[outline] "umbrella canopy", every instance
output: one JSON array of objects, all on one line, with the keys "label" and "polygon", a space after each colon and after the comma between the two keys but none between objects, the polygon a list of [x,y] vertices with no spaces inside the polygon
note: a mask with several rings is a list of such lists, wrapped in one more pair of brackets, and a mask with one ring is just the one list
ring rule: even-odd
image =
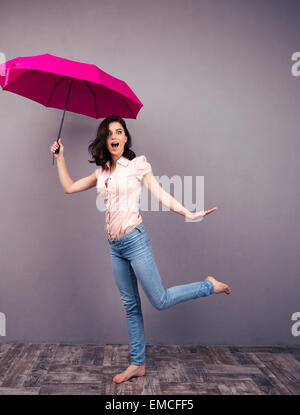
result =
[{"label": "umbrella canopy", "polygon": [[82,63],[47,54],[28,57],[19,57],[6,62],[0,65],[0,83],[3,90],[15,93],[40,103],[46,107],[64,109],[70,84],[73,77],[72,89],[70,93],[67,111],[81,114],[96,118],[104,118],[110,115],[115,114],[125,118],[136,118],[139,111],[143,105],[134,93],[126,83],[108,74],[93,64]]},{"label": "umbrella canopy", "polygon": [[125,82],[110,75],[100,69],[96,65],[78,62],[48,54],[15,58],[0,65],[0,84],[3,90],[15,93],[40,103],[46,107],[64,109],[57,141],[59,139],[66,110],[98,119],[113,115],[118,115],[124,118],[131,118],[135,119],[143,104]]}]

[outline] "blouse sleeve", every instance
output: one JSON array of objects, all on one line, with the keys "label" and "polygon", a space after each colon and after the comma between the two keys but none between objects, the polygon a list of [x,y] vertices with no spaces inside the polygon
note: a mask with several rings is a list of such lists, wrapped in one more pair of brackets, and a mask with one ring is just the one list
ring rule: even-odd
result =
[{"label": "blouse sleeve", "polygon": [[148,163],[145,155],[140,156],[136,157],[135,170],[136,168],[136,176],[141,180],[142,180],[144,175],[152,170],[151,164],[149,162]]},{"label": "blouse sleeve", "polygon": [[99,167],[95,170],[96,177],[98,180],[99,175],[101,174],[102,168],[101,166]]}]

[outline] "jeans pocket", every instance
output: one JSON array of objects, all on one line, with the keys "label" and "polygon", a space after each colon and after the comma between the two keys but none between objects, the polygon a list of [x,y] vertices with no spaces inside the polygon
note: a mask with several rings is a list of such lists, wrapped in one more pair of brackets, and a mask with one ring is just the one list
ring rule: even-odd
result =
[{"label": "jeans pocket", "polygon": [[125,242],[130,242],[134,240],[135,240],[141,236],[141,232],[140,231],[136,229],[134,233],[129,237],[131,238],[125,238],[127,239],[123,242],[127,243]]},{"label": "jeans pocket", "polygon": [[143,238],[144,242],[148,243],[149,241],[150,243],[150,239],[148,235],[148,234],[145,234]]},{"label": "jeans pocket", "polygon": [[147,233],[146,232],[142,232],[140,235],[140,239],[139,237],[138,241],[140,245],[145,245],[149,243],[150,243],[150,239]]}]

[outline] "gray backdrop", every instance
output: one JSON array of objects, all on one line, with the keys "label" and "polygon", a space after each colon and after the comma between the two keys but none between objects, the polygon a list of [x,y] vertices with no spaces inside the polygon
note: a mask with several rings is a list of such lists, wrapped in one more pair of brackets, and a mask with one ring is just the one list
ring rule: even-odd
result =
[{"label": "gray backdrop", "polygon": [[[208,274],[231,285],[231,296],[222,294],[185,302],[163,311],[155,310],[140,287],[147,344],[299,345],[300,337],[291,335],[292,314],[299,311],[299,219],[299,132],[300,78],[292,75],[292,54],[300,50],[299,1],[161,1],[122,0],[92,1],[42,1],[2,0],[0,19],[1,50],[7,59],[46,53],[97,65],[106,72],[127,82],[144,104],[136,120],[126,120],[133,139],[133,148],[137,155],[146,154],[156,176],[205,176],[205,209],[217,206],[218,210],[199,223],[185,223],[183,216],[170,212],[141,212],[150,239],[164,287],[203,280]],[[57,135],[62,112],[1,90],[1,246],[0,311],[6,314],[6,336],[0,337],[0,342],[129,343],[125,314],[113,277],[108,246],[104,233],[104,214],[96,209],[96,188],[72,195],[65,195],[59,183],[56,164],[52,166],[50,147]],[[68,171],[74,181],[95,171],[95,165],[88,163],[88,145],[101,121],[67,112],[62,134]]]}]

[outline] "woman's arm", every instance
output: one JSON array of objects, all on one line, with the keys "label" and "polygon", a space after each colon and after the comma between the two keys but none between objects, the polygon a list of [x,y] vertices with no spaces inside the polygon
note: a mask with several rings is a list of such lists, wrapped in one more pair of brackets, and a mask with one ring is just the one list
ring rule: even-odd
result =
[{"label": "woman's arm", "polygon": [[64,191],[66,194],[70,194],[87,190],[95,186],[97,182],[97,178],[95,172],[88,176],[80,179],[74,182],[71,178],[68,172],[65,160],[66,159],[62,158],[57,160],[57,163],[59,178]]},{"label": "woman's arm", "polygon": [[189,215],[190,211],[183,206],[172,196],[163,189],[154,176],[152,171],[146,173],[143,177],[144,182],[149,191],[163,204],[174,212],[185,216]]},{"label": "woman's arm", "polygon": [[143,176],[144,183],[150,192],[163,204],[170,209],[176,213],[183,215],[190,219],[196,219],[205,216],[210,213],[216,210],[216,207],[206,211],[191,212],[182,205],[168,193],[163,189],[154,176],[152,170]]},{"label": "woman's arm", "polygon": [[55,151],[58,147],[56,140],[51,147],[51,152],[54,156],[57,162],[58,173],[60,182],[63,189],[66,194],[69,194],[83,191],[91,188],[95,186],[97,182],[97,178],[95,172],[88,176],[80,179],[74,182],[69,175],[64,157],[64,147],[61,141],[60,137],[58,141],[60,148],[59,153],[56,154]]}]

